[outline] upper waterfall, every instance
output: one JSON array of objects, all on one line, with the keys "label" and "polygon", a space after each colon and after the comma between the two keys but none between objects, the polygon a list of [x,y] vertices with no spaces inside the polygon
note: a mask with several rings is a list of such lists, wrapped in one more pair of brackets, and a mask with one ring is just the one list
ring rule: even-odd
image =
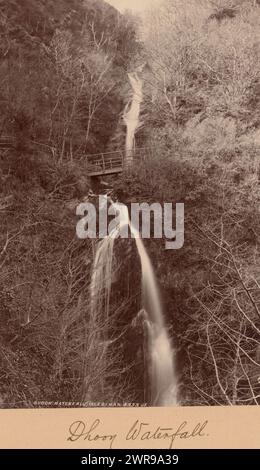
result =
[{"label": "upper waterfall", "polygon": [[144,66],[140,66],[136,71],[132,73],[128,73],[128,77],[133,91],[133,96],[127,104],[125,108],[123,117],[126,127],[126,157],[127,165],[131,165],[133,160],[133,155],[135,147],[135,135],[137,130],[140,126],[140,116],[141,104],[143,100],[143,81],[139,74],[142,70]]}]

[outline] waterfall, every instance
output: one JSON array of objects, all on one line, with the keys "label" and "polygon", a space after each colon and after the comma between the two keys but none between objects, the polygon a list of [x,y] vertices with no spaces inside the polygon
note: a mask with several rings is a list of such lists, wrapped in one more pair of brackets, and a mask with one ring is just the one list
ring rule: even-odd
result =
[{"label": "waterfall", "polygon": [[164,318],[158,288],[153,269],[152,264],[141,238],[138,238],[138,234],[134,231],[137,248],[141,263],[142,271],[142,283],[143,307],[147,315],[148,338],[149,342],[148,346],[149,350],[150,368],[152,403],[154,405],[168,406],[169,405],[177,405],[177,379],[174,360],[175,354],[170,341],[166,327],[164,323]]},{"label": "waterfall", "polygon": [[144,66],[141,66],[137,71],[127,74],[133,91],[133,95],[132,99],[128,102],[125,109],[123,118],[126,125],[127,130],[126,135],[126,162],[129,166],[132,164],[135,145],[135,136],[136,130],[140,127],[140,123],[139,118],[140,114],[141,104],[143,100],[143,83],[142,79],[137,75],[139,70],[141,72]]},{"label": "waterfall", "polygon": [[[91,311],[93,316],[102,314],[104,307],[101,299],[105,297],[105,314],[108,315],[109,311],[109,303],[113,273],[113,254],[114,242],[119,234],[120,228],[127,225],[130,229],[131,235],[135,240],[137,249],[141,264],[142,274],[142,296],[144,315],[144,323],[147,329],[148,335],[148,349],[149,371],[151,391],[151,404],[155,406],[163,406],[178,405],[177,399],[178,385],[175,367],[175,352],[172,346],[165,324],[159,293],[153,268],[149,257],[139,233],[131,224],[128,213],[126,218],[126,211],[120,212],[120,221],[117,227],[105,238],[99,242],[94,262],[91,286]],[[115,209],[117,205],[112,203]]]},{"label": "waterfall", "polygon": [[94,262],[92,275],[90,292],[91,296],[91,316],[93,321],[96,316],[100,314],[100,310],[104,311],[103,303],[105,303],[105,314],[107,318],[109,314],[109,310],[111,287],[112,263],[113,259],[114,239],[113,237],[107,237],[100,242],[97,250]]}]

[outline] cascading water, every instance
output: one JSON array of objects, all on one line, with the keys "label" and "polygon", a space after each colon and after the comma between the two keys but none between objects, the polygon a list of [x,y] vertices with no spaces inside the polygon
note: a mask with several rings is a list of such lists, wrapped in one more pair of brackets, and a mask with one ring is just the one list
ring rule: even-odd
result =
[{"label": "cascading water", "polygon": [[105,314],[107,318],[109,314],[109,310],[111,287],[112,265],[113,257],[114,241],[114,237],[107,237],[100,242],[97,250],[94,262],[92,274],[90,293],[91,295],[91,314],[93,321],[96,316],[100,314],[101,309],[103,313],[104,305],[105,303]]},{"label": "cascading water", "polygon": [[[135,240],[137,249],[140,258],[142,273],[142,291],[144,315],[144,322],[147,328],[148,334],[148,350],[149,370],[151,393],[151,404],[155,406],[169,406],[178,404],[177,397],[178,388],[177,377],[175,369],[175,353],[172,347],[165,324],[159,293],[151,261],[138,231],[132,226],[126,211],[119,211],[119,218],[120,222],[108,236],[99,242],[94,262],[91,286],[91,308],[92,316],[101,315],[104,311],[104,302],[107,316],[109,311],[109,303],[113,273],[113,251],[115,239],[118,238],[121,229],[127,225],[130,229],[130,233]],[[105,295],[105,302],[100,301]],[[115,209],[117,205],[112,203]]]},{"label": "cascading water", "polygon": [[139,118],[140,114],[141,104],[143,100],[143,82],[138,75],[138,72],[141,72],[144,66],[141,66],[137,71],[127,74],[133,91],[133,95],[131,100],[127,104],[125,109],[123,118],[127,129],[126,134],[126,163],[129,167],[132,164],[133,160],[135,144],[135,136],[136,130],[140,127],[140,123]]},{"label": "cascading water", "polygon": [[154,405],[177,405],[177,379],[174,360],[175,354],[170,341],[167,330],[164,323],[164,318],[158,289],[151,261],[141,239],[139,234],[130,226],[131,232],[135,235],[136,244],[141,263],[142,271],[142,282],[143,304],[144,309],[148,316],[146,320],[147,322],[149,344],[148,345],[149,350],[150,368],[152,403]]}]

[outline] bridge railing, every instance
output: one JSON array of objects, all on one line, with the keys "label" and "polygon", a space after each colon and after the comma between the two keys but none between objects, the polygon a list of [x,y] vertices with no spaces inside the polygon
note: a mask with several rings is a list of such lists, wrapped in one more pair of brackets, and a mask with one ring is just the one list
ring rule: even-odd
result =
[{"label": "bridge railing", "polygon": [[95,154],[86,155],[87,163],[89,174],[105,174],[103,173],[122,171],[123,167],[127,160],[132,157],[144,160],[149,152],[150,153],[151,149],[147,147],[143,148],[139,148],[135,149],[131,152],[127,152],[127,157],[125,149],[121,150]]},{"label": "bridge railing", "polygon": [[99,172],[104,173],[114,169],[119,168],[123,166],[123,152],[115,151],[117,152],[113,152],[97,154],[88,155],[87,158],[87,165],[90,173],[93,172]]}]

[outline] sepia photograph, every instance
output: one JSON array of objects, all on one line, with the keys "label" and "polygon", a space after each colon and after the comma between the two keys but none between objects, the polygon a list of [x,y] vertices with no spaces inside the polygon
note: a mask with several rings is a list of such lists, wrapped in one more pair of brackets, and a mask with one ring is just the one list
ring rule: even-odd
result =
[{"label": "sepia photograph", "polygon": [[250,406],[260,403],[260,0],[0,0],[0,409],[197,407]]}]

